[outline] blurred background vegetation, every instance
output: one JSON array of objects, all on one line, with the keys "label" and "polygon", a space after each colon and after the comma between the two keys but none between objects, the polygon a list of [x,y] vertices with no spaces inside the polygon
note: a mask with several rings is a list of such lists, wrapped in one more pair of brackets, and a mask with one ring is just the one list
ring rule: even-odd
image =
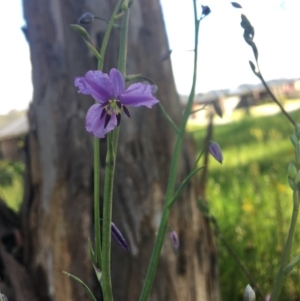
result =
[{"label": "blurred background vegetation", "polygon": [[5,160],[0,160],[0,198],[6,202],[12,210],[13,209],[16,213],[19,210],[22,200],[24,188],[23,186],[24,162],[17,162]]},{"label": "blurred background vegetation", "polygon": [[[26,120],[27,112],[24,110],[19,111],[13,110],[8,113],[9,114],[0,115],[0,198],[8,204],[8,206],[16,212],[19,210],[23,196],[23,178],[25,165],[24,164],[23,151],[25,134],[27,130],[22,128],[24,127],[22,120]],[[13,140],[13,149],[16,153],[16,157],[7,156],[2,153],[3,149],[2,142],[8,138]],[[9,125],[13,125],[10,129],[11,135],[5,131]]]},{"label": "blurred background vegetation", "polygon": [[[209,164],[209,177],[207,189],[207,197],[210,211],[216,218],[225,237],[234,249],[241,260],[247,267],[265,294],[269,294],[279,265],[279,261],[289,224],[292,207],[292,192],[287,182],[287,166],[289,162],[294,160],[294,149],[289,139],[293,129],[289,123],[282,114],[260,117],[255,117],[239,112],[239,120],[231,123],[214,126],[214,135],[213,140],[218,142],[223,151],[224,161],[222,165],[211,158]],[[221,241],[217,240],[218,246],[219,264],[222,296],[222,300],[236,301],[240,300],[248,280],[239,269],[237,264]],[[0,160],[0,196],[14,211],[18,211],[22,200],[24,164],[19,162]],[[287,278],[281,300],[300,300],[300,289],[299,284],[300,270],[297,266]],[[200,151],[206,131],[206,126],[199,126],[190,124],[188,129],[195,139]],[[300,231],[297,231],[292,255],[300,252]],[[299,121],[300,109],[291,114],[295,120]]]},{"label": "blurred background vegetation", "polygon": [[[210,158],[207,192],[207,199],[211,214],[215,216],[226,239],[236,252],[241,260],[246,266],[265,294],[269,294],[277,271],[283,246],[289,226],[292,207],[292,192],[287,181],[287,166],[289,162],[294,160],[294,149],[289,138],[294,129],[282,114],[254,118],[245,114],[239,121],[215,126],[213,140],[219,143],[223,152],[224,160],[222,165]],[[217,239],[218,249],[222,299],[231,301],[242,300],[243,289],[249,281],[239,269],[237,264],[221,241]],[[285,283],[285,288],[280,300],[300,300],[300,289],[299,285],[300,271],[299,264],[289,275]],[[206,128],[193,125],[189,129],[196,141],[200,150],[206,132]],[[300,252],[300,230],[296,234],[292,256]],[[299,122],[300,110],[291,113],[295,120]]]}]

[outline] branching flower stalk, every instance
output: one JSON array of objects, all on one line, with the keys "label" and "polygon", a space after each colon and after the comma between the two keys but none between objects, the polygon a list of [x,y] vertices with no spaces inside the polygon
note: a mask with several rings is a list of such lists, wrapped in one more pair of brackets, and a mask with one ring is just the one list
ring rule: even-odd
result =
[{"label": "branching flower stalk", "polygon": [[[94,195],[94,217],[95,239],[95,261],[100,269],[102,266],[101,240],[100,212],[100,141],[98,137],[94,137]],[[114,24],[116,16],[119,10],[122,0],[119,0],[117,3],[107,27],[103,40],[100,51],[100,55],[101,59],[98,59],[98,70],[103,70],[103,61],[105,57],[105,54],[110,34]]]},{"label": "branching flower stalk", "polygon": [[[113,299],[111,280],[111,238],[113,185],[116,159],[116,152],[119,128],[112,131],[120,121],[122,108],[128,116],[129,112],[121,101],[121,97],[123,102],[133,106],[145,105],[150,107],[159,101],[150,94],[151,88],[142,84],[137,84],[133,87],[126,90],[124,80],[126,72],[127,42],[129,10],[128,0],[119,0],[115,7],[107,27],[101,47],[100,54],[92,44],[90,36],[85,29],[77,25],[70,26],[82,36],[86,44],[98,60],[98,71],[88,71],[84,77],[76,77],[75,84],[79,89],[80,93],[92,95],[96,102],[88,111],[86,119],[86,129],[95,136],[94,141],[94,217],[95,239],[95,253],[90,245],[90,254],[97,276],[102,288],[103,296],[105,301],[112,301]],[[112,69],[108,75],[102,72],[103,68],[103,62],[108,42],[112,28],[115,26],[115,20],[123,16],[123,26],[121,29],[121,36],[119,66],[119,70]],[[106,168],[104,186],[103,221],[102,242],[101,239],[100,214],[100,161],[100,145],[99,138],[103,138],[107,132],[108,147],[106,157]],[[80,283],[85,284],[78,278],[72,275],[70,275]],[[122,4],[122,15],[117,15]],[[137,95],[140,96],[140,102],[135,100]],[[89,15],[88,22],[92,21]],[[93,301],[95,297],[91,294]]]},{"label": "branching flower stalk", "polygon": [[[253,42],[254,34],[254,28],[246,16],[242,14],[241,16],[242,22],[241,20],[241,25],[244,30],[244,35],[243,35],[246,42],[252,49],[255,58],[256,64],[256,68],[255,65],[252,61],[249,61],[250,66],[253,72],[261,81],[263,85],[269,94],[271,98],[278,106],[282,112],[293,125],[294,126],[295,126],[295,122],[292,118],[285,110],[281,104],[274,95],[268,86],[260,70],[258,60],[258,50],[256,45],[254,41]],[[256,69],[257,66],[257,71]]]},{"label": "branching flower stalk", "polygon": [[[84,38],[85,43],[98,60],[98,71],[89,70],[84,77],[77,77],[74,81],[79,93],[91,95],[97,102],[88,109],[86,120],[86,130],[96,137],[94,141],[95,191],[94,195],[95,219],[95,230],[96,252],[90,247],[90,253],[97,277],[102,287],[104,301],[113,301],[111,278],[111,237],[113,187],[119,131],[118,126],[121,120],[122,110],[130,118],[130,114],[126,106],[145,106],[149,108],[159,102],[153,95],[153,86],[137,83],[131,85],[125,90],[127,43],[129,16],[129,11],[132,1],[124,0],[119,0],[108,25],[101,49],[99,53],[94,46],[86,30],[74,24],[73,28]],[[188,101],[179,129],[175,128],[177,136],[172,158],[168,183],[161,222],[141,296],[141,300],[147,300],[151,289],[160,256],[161,249],[164,241],[170,211],[174,203],[187,183],[201,168],[194,167],[178,189],[174,192],[183,138],[195,95],[195,88],[197,75],[198,37],[200,21],[211,12],[209,8],[202,6],[202,13],[199,19],[197,13],[196,0],[193,0],[195,25],[194,69],[192,87]],[[111,69],[109,74],[102,72],[105,53],[111,29],[116,26],[115,20],[120,17],[124,18],[121,28],[121,36],[118,69]],[[102,234],[102,241],[100,233],[99,176],[99,139],[107,136],[106,170],[105,174]],[[85,17],[84,22],[90,22],[94,17],[89,14]],[[122,12],[117,15],[118,9],[122,5]]]},{"label": "branching flower stalk", "polygon": [[[288,263],[290,256],[298,215],[300,198],[299,200],[299,189],[300,191],[299,183],[300,181],[297,182],[296,179],[291,179],[289,174],[289,181],[291,184],[293,191],[293,209],[290,226],[287,238],[281,260],[280,267],[275,280],[272,290],[271,294],[270,301],[277,301],[281,292],[283,285],[284,280],[286,276],[286,269],[290,264]],[[282,112],[290,122],[295,128],[294,136],[296,140],[295,144],[292,140],[295,147],[296,159],[299,166],[300,160],[300,153],[297,152],[297,147],[299,147],[299,142],[300,138],[299,127],[300,127],[286,111],[271,91],[263,77],[259,68],[258,57],[258,50],[253,40],[254,36],[254,29],[250,22],[246,16],[242,14],[241,16],[242,20],[241,25],[244,30],[244,38],[247,44],[252,48],[256,63],[256,67],[252,61],[249,61],[250,66],[254,74],[259,78],[272,99],[279,107]],[[300,176],[300,169],[299,171],[298,171]]]},{"label": "branching flower stalk", "polygon": [[[91,95],[97,102],[89,108],[86,117],[86,129],[89,133],[98,138],[104,138],[107,134],[107,146],[104,188],[103,221],[102,241],[97,244],[97,240],[101,237],[99,233],[96,234],[96,247],[100,245],[101,251],[101,261],[100,265],[102,272],[101,284],[103,295],[105,301],[112,301],[113,299],[111,280],[111,237],[113,188],[119,130],[118,127],[121,121],[121,113],[123,112],[130,118],[130,113],[126,106],[138,107],[143,106],[151,108],[159,102],[152,93],[152,85],[141,83],[136,83],[132,84],[126,89],[125,84],[126,72],[127,42],[129,10],[130,5],[127,0],[122,1],[122,13],[117,16],[123,16],[123,24],[121,28],[121,37],[119,61],[119,70],[112,68],[108,74],[98,70],[91,70],[86,73],[84,77],[75,77],[75,84],[79,93]],[[90,43],[89,47],[96,56],[100,59],[104,57],[105,51],[98,55],[95,49]],[[99,61],[100,68],[103,68],[103,62]],[[97,222],[100,217],[95,215]],[[87,33],[81,30],[86,36]],[[92,249],[89,253],[93,254]],[[98,230],[100,230],[100,221]],[[118,12],[115,9],[114,13]],[[100,257],[97,256],[98,261]]]},{"label": "branching flower stalk", "polygon": [[162,215],[155,243],[147,273],[143,288],[140,297],[139,301],[147,301],[152,287],[160,256],[161,250],[163,245],[164,239],[168,226],[167,226],[171,208],[169,204],[174,203],[173,199],[179,160],[183,138],[187,122],[190,115],[191,110],[195,94],[195,89],[197,76],[198,42],[199,25],[203,17],[202,16],[199,20],[197,11],[196,0],[193,0],[194,18],[195,33],[194,42],[194,55],[193,74],[193,78],[191,90],[188,100],[179,129],[176,140],[171,162],[167,187]]}]

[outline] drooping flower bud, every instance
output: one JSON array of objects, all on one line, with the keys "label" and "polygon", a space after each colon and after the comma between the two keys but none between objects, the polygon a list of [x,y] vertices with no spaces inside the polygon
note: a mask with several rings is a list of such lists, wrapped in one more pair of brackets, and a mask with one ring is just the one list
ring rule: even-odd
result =
[{"label": "drooping flower bud", "polygon": [[211,10],[210,10],[209,6],[200,5],[202,6],[202,15],[207,16],[209,13],[210,15]]},{"label": "drooping flower bud", "polygon": [[179,239],[177,234],[176,231],[174,231],[174,230],[169,233],[170,242],[171,240],[173,250],[175,254],[177,254],[179,249]]},{"label": "drooping flower bud", "polygon": [[244,294],[244,301],[254,301],[256,300],[256,296],[254,291],[250,285],[248,284],[245,289]]},{"label": "drooping flower bud", "polygon": [[223,114],[223,112],[219,102],[217,101],[213,101],[212,104],[217,115],[222,118]]},{"label": "drooping flower bud", "polygon": [[219,144],[213,141],[211,141],[209,147],[209,151],[212,156],[219,162],[222,164],[223,158],[222,152],[220,147]]},{"label": "drooping flower bud", "polygon": [[116,241],[122,248],[124,250],[127,252],[129,252],[129,246],[127,242],[124,237],[120,231],[112,221],[111,226],[111,232],[113,237]]},{"label": "drooping flower bud", "polygon": [[78,20],[78,23],[84,25],[91,24],[94,20],[95,16],[91,13],[89,12],[84,13]]},{"label": "drooping flower bud", "polygon": [[231,2],[232,6],[236,8],[242,8],[242,7],[239,3],[235,2]]}]

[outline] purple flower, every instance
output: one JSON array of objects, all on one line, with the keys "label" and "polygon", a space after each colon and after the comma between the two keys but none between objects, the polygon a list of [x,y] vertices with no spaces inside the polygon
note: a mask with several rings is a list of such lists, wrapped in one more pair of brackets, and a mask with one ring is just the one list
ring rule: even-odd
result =
[{"label": "purple flower", "polygon": [[219,144],[213,141],[211,141],[209,145],[209,151],[212,156],[218,161],[222,164],[223,158],[222,152],[220,147]]},{"label": "purple flower", "polygon": [[79,93],[91,95],[97,102],[97,103],[91,106],[87,113],[86,120],[86,130],[93,135],[99,138],[103,138],[106,134],[114,129],[120,123],[122,109],[129,118],[130,114],[126,106],[131,106],[135,107],[144,106],[151,108],[159,101],[152,95],[152,86],[140,83],[131,84],[125,91],[125,84],[122,75],[118,70],[113,68],[108,74],[98,71],[88,71],[84,77],[79,77],[75,78],[75,86],[79,88]]}]

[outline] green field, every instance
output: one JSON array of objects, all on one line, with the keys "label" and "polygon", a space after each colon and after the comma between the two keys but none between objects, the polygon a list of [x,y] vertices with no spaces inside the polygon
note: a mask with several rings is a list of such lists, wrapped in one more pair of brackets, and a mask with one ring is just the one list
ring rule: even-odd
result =
[{"label": "green field", "polygon": [[[281,113],[273,116],[259,117],[244,117],[241,121],[214,127],[214,135],[213,140],[218,142],[223,151],[224,161],[222,166],[211,157],[209,164],[209,179],[207,191],[207,196],[211,213],[215,216],[227,240],[237,253],[265,294],[270,293],[274,278],[279,267],[278,265],[289,224],[292,205],[292,192],[287,182],[287,166],[289,162],[294,160],[294,149],[289,138],[294,129]],[[237,264],[222,243],[217,239],[218,245],[220,275],[221,279],[222,300],[242,300],[242,292],[249,281],[238,268]],[[300,272],[298,265],[288,277],[281,300],[300,300],[300,288],[299,284]],[[201,149],[205,128],[190,125],[189,129]],[[300,229],[296,233],[293,255],[300,253]],[[290,114],[300,123],[300,111],[296,111]]]}]

